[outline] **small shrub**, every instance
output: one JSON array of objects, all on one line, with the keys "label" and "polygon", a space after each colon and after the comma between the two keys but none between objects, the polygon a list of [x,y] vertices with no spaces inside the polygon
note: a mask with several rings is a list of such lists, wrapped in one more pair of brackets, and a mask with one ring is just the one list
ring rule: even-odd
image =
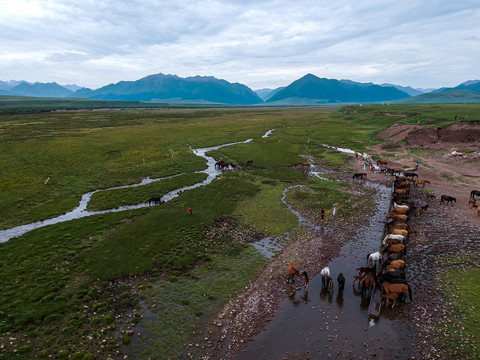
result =
[{"label": "small shrub", "polygon": [[67,359],[69,354],[67,350],[59,350],[57,353],[57,358],[60,359]]},{"label": "small shrub", "polygon": [[129,345],[131,341],[130,336],[126,335],[123,335],[122,337],[122,341],[124,345]]},{"label": "small shrub", "polygon": [[71,356],[71,359],[78,360],[83,360],[84,358],[84,353],[80,351],[76,352]]},{"label": "small shrub", "polygon": [[107,314],[103,319],[103,323],[106,324],[112,324],[114,322],[115,318],[112,314]]}]

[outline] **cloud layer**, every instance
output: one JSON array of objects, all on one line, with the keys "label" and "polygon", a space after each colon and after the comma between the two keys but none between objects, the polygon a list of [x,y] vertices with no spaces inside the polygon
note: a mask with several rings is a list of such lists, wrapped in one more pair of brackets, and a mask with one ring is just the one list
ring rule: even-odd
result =
[{"label": "cloud layer", "polygon": [[0,80],[23,80],[72,84],[96,88],[123,80],[135,80],[150,74],[161,73],[183,76],[207,75],[245,84],[253,89],[284,86],[309,72],[321,77],[379,83],[393,83],[406,86],[425,87],[455,86],[466,80],[480,78],[478,63],[480,52],[480,5],[477,0],[456,2],[440,0],[414,0],[401,2],[389,0],[339,0],[335,1],[303,0],[296,1],[278,0],[201,0],[197,1],[113,0],[0,0]]}]

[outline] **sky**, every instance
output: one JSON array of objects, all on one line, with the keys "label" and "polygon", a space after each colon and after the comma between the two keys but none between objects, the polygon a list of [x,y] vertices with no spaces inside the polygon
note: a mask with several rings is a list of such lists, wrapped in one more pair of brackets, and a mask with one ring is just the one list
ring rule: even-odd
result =
[{"label": "sky", "polygon": [[407,0],[334,0],[99,0],[0,0],[0,80],[25,80],[31,82],[56,82],[60,84],[75,84],[93,89],[124,80],[133,81],[152,74],[173,74],[183,77],[202,75],[245,84],[253,90],[285,86],[309,73],[328,79],[347,79],[360,82],[387,83],[418,88],[453,87],[467,80],[480,79],[480,0]]}]

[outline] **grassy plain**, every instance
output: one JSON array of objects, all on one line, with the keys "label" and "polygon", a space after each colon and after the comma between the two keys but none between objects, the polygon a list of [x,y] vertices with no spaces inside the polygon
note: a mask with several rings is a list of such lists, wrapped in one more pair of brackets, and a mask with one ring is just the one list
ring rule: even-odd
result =
[{"label": "grassy plain", "polygon": [[[67,112],[63,113],[7,114],[0,116],[0,228],[7,228],[56,216],[76,208],[82,194],[99,189],[138,183],[144,177],[156,178],[185,174],[143,187],[96,192],[88,209],[103,209],[144,202],[151,196],[163,194],[169,190],[203,180],[204,176],[193,172],[205,169],[204,160],[194,155],[190,149],[254,139],[249,143],[225,147],[211,153],[216,158],[223,157],[227,162],[244,163],[253,159],[253,167],[224,174],[207,186],[187,191],[168,203],[148,208],[88,217],[38,229],[0,245],[0,343],[5,345],[0,351],[0,359],[46,357],[85,359],[116,356],[116,351],[129,351],[130,338],[123,333],[134,322],[147,327],[157,324],[151,331],[163,339],[161,344],[146,343],[138,339],[130,344],[130,349],[143,349],[145,357],[166,358],[180,354],[184,343],[191,340],[187,332],[175,325],[173,319],[191,329],[201,327],[225,301],[248,283],[268,260],[255,253],[247,243],[233,239],[228,232],[215,236],[207,236],[221,218],[232,218],[240,229],[257,231],[265,235],[279,235],[295,227],[297,221],[280,200],[285,186],[301,184],[305,187],[289,192],[287,200],[316,218],[321,205],[329,212],[334,201],[340,203],[339,211],[347,216],[351,208],[349,186],[334,182],[321,182],[290,166],[307,158],[322,166],[337,169],[348,169],[347,157],[326,149],[323,144],[363,150],[369,144],[376,143],[375,134],[396,122],[448,124],[461,109],[470,119],[480,112],[476,104],[456,109],[456,105],[406,106],[395,105],[388,108],[388,112],[409,113],[413,116],[399,118],[371,113],[385,111],[385,106],[354,106],[355,114],[347,115],[335,108],[182,109]],[[194,216],[185,216],[186,206],[193,208]],[[275,129],[269,138],[260,137],[269,129]],[[161,308],[151,306],[160,302],[165,305]]]}]

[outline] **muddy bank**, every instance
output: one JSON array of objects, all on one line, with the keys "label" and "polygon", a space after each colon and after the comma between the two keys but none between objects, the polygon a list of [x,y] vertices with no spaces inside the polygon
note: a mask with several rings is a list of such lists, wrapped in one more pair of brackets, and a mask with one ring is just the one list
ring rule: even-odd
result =
[{"label": "muddy bank", "polygon": [[474,147],[478,148],[478,144],[480,140],[480,122],[460,122],[441,128],[434,126],[412,125],[398,123],[383,131],[377,135],[377,138],[392,141],[397,143],[405,140],[405,146],[410,147],[420,147],[436,149],[448,148],[453,146],[466,147]]}]

